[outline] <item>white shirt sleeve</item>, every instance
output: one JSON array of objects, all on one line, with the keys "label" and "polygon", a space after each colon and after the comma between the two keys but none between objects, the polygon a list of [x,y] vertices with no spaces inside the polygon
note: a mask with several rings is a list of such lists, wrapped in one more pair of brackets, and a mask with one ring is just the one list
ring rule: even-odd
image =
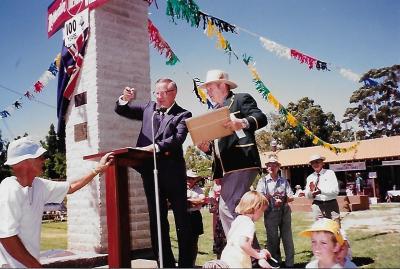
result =
[{"label": "white shirt sleeve", "polygon": [[305,196],[310,199],[313,199],[312,194],[310,188],[310,183],[312,182],[313,178],[313,174],[312,174],[308,176],[306,180],[305,192]]},{"label": "white shirt sleeve", "polygon": [[45,203],[61,203],[67,194],[68,190],[69,190],[70,184],[69,182],[59,182],[43,179],[42,180],[46,187],[45,199]]},{"label": "white shirt sleeve", "polygon": [[265,176],[263,177],[261,177],[258,182],[257,185],[256,190],[261,193],[265,195],[266,193],[266,191],[264,187],[265,185],[265,180],[266,182]]},{"label": "white shirt sleeve", "polygon": [[125,105],[129,102],[122,99],[123,95],[121,95],[118,99],[118,104],[121,105]]},{"label": "white shirt sleeve", "polygon": [[320,195],[322,200],[326,201],[329,200],[336,199],[337,196],[339,192],[338,182],[335,174],[334,171],[327,169],[324,174],[321,175],[320,183],[318,186],[321,191]]}]

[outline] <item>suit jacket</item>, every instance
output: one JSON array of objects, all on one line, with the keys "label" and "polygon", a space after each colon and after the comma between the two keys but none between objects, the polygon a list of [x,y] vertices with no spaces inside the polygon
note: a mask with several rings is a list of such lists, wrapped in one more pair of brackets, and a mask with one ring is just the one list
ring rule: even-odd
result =
[{"label": "suit jacket", "polygon": [[225,173],[240,170],[252,168],[261,168],[261,163],[255,139],[255,131],[267,125],[268,121],[266,115],[257,107],[257,103],[251,95],[243,93],[239,93],[235,94],[230,92],[223,105],[228,107],[231,113],[234,113],[235,117],[240,119],[245,118],[249,123],[249,128],[243,130],[246,136],[240,139],[238,137],[235,133],[229,136],[218,139],[218,143],[219,155],[218,150],[214,150],[213,179],[222,178]]},{"label": "suit jacket", "polygon": [[[158,159],[160,163],[164,160],[172,160],[181,167],[185,165],[182,145],[186,138],[188,131],[184,120],[191,117],[191,112],[184,109],[175,103],[165,115],[155,136],[155,141],[159,148]],[[123,105],[119,105],[117,100],[115,112],[120,115],[128,118],[142,121],[142,125],[136,145],[139,147],[147,146],[152,144],[152,123],[151,118],[156,108],[156,104],[153,100],[145,104],[141,104],[134,102]]]}]

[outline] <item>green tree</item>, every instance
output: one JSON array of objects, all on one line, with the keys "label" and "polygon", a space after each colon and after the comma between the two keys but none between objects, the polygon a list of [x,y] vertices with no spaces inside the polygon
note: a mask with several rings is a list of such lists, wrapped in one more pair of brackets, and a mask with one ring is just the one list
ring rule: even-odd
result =
[{"label": "green tree", "polygon": [[2,139],[1,129],[0,131],[0,182],[5,178],[11,175],[11,171],[9,166],[5,165],[4,164],[6,160],[6,159],[8,144],[10,144],[6,141]]},{"label": "green tree", "polygon": [[271,132],[267,132],[265,129],[259,130],[261,131],[256,132],[255,139],[256,137],[256,142],[259,152],[266,152],[271,150],[270,144],[272,140],[274,140],[274,138],[272,136]]},{"label": "green tree", "polygon": [[48,134],[45,139],[45,141],[40,141],[42,145],[47,151],[47,159],[45,163],[45,167],[44,174],[45,177],[54,179],[59,178],[66,178],[66,158],[64,152],[60,152],[59,147],[59,139],[56,134],[54,125],[51,123]]},{"label": "green tree", "polygon": [[186,150],[185,157],[186,165],[187,169],[191,169],[197,172],[200,176],[204,177],[208,177],[211,176],[211,169],[212,161],[211,157],[207,155],[202,152],[195,146],[191,145]]},{"label": "green tree", "polygon": [[392,65],[394,66],[377,69],[372,69],[367,72],[361,77],[360,82],[364,82],[364,85],[355,91],[350,98],[350,103],[355,105],[346,109],[343,122],[355,121],[362,130],[357,132],[357,136],[363,138],[376,138],[384,136],[392,136],[400,134],[400,93],[399,89],[400,73],[400,65]]},{"label": "green tree", "polygon": [[[296,103],[290,102],[287,107],[287,110],[293,114],[296,119],[321,139],[329,143],[336,143],[345,141],[341,135],[341,127],[340,122],[336,121],[333,113],[329,112],[325,113],[320,105],[314,104],[314,100],[307,97],[303,97]],[[304,132],[301,128],[292,128],[283,115],[276,115],[272,123],[271,122],[272,135],[284,149],[293,148],[306,147],[313,146],[312,141]]]}]

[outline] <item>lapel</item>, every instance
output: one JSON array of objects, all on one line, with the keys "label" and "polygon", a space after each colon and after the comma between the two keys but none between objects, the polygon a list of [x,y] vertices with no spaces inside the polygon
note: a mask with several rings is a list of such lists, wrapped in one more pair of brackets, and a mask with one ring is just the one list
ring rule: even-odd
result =
[{"label": "lapel", "polygon": [[157,138],[162,135],[165,129],[169,122],[173,119],[175,115],[174,116],[174,111],[177,105],[176,102],[171,108],[168,113],[165,114],[163,119],[160,124],[159,128],[155,136],[155,138]]}]

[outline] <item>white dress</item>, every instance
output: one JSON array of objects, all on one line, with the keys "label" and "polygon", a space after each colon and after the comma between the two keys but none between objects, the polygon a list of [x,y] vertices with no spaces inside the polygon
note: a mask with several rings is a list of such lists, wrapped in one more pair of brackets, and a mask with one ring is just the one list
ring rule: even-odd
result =
[{"label": "white dress", "polygon": [[255,230],[255,225],[251,218],[243,215],[239,215],[232,223],[227,238],[227,243],[221,255],[221,260],[227,264],[231,268],[250,268],[252,267],[250,255],[244,252],[240,246],[240,241],[241,243],[243,237],[247,237],[252,241],[254,236]]}]

